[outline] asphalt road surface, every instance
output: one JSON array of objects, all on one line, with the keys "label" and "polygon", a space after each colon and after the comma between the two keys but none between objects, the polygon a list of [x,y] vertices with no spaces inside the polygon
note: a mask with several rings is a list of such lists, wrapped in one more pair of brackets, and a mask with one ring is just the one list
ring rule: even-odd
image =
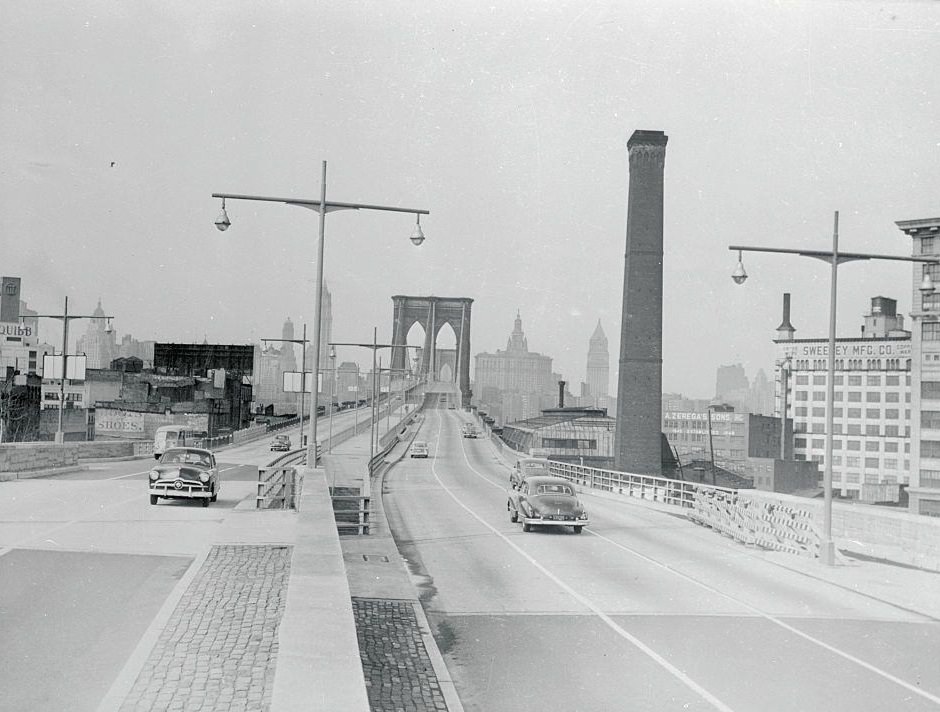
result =
[{"label": "asphalt road surface", "polygon": [[[592,524],[579,536],[568,530],[522,532],[520,525],[510,523],[506,509],[508,472],[487,440],[460,438],[459,426],[468,415],[445,408],[429,411],[419,438],[430,441],[429,460],[403,460],[385,479],[385,505],[393,532],[421,590],[421,598],[465,709],[487,712],[527,709],[605,710],[781,710],[936,710],[940,705],[940,621],[790,570],[680,517],[628,503],[584,496]],[[940,593],[940,575],[924,573],[924,581]]]}]

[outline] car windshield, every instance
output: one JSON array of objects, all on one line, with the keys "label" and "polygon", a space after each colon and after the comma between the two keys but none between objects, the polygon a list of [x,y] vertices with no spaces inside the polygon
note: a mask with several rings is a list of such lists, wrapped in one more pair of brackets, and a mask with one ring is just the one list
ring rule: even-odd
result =
[{"label": "car windshield", "polygon": [[557,483],[552,483],[550,484],[538,484],[535,488],[534,494],[539,495],[566,495],[573,496],[574,493],[571,487],[565,484]]},{"label": "car windshield", "polygon": [[179,451],[169,451],[162,456],[160,462],[164,464],[190,464],[199,465],[207,467],[211,466],[211,461],[208,454],[199,452],[178,450]]},{"label": "car windshield", "polygon": [[424,442],[414,442],[413,445],[414,448],[426,448],[427,444]]},{"label": "car windshield", "polygon": [[543,470],[547,469],[545,463],[539,462],[523,462],[522,465],[524,469],[529,470]]}]

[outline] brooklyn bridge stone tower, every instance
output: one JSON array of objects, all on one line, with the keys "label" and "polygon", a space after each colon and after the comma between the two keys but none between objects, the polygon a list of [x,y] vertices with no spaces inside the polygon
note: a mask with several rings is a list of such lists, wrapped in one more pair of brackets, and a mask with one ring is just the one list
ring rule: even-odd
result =
[{"label": "brooklyn bridge stone tower", "polygon": [[663,234],[663,209],[665,149],[668,138],[663,132],[637,130],[628,141],[629,181],[625,262],[615,444],[615,462],[618,470],[640,474],[662,475],[661,419],[662,361]]}]

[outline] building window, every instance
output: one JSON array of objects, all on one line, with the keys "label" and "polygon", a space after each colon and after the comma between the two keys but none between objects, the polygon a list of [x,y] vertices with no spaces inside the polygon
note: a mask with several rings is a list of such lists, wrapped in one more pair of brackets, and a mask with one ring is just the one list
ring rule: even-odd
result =
[{"label": "building window", "polygon": [[885,392],[885,402],[892,403],[898,403],[900,399],[899,398],[900,393],[894,392]]},{"label": "building window", "polygon": [[847,416],[850,418],[861,418],[861,408],[847,408]]},{"label": "building window", "polygon": [[825,417],[825,407],[812,407],[812,413],[813,417]]},{"label": "building window", "polygon": [[865,461],[865,469],[879,469],[880,465],[879,462],[879,458],[875,457],[866,457],[864,463]]},{"label": "building window", "polygon": [[940,322],[922,322],[922,341],[929,342],[940,341]]},{"label": "building window", "polygon": [[881,375],[868,375],[866,382],[868,386],[881,386]]},{"label": "building window", "polygon": [[795,400],[800,401],[808,401],[808,391],[795,391]]},{"label": "building window", "polygon": [[861,428],[860,424],[848,424],[847,427],[847,431],[846,431],[848,435],[861,435]]},{"label": "building window", "polygon": [[899,426],[895,425],[885,425],[885,437],[900,437]]},{"label": "building window", "polygon": [[812,443],[811,447],[815,449],[820,449],[824,448],[825,444],[824,439],[816,438],[812,439]]},{"label": "building window", "polygon": [[841,402],[843,399],[843,394],[840,392],[834,392],[833,396],[833,400]]},{"label": "building window", "polygon": [[807,444],[806,438],[794,438],[794,448],[805,448]]},{"label": "building window", "polygon": [[542,438],[542,447],[558,449],[573,449],[584,450],[597,449],[596,440],[592,439],[575,439],[553,438]]},{"label": "building window", "polygon": [[900,377],[897,375],[888,375],[886,378],[886,386],[896,386],[900,385]]},{"label": "building window", "polygon": [[810,428],[810,432],[815,434],[824,433],[825,431],[824,423],[812,423]]},{"label": "building window", "polygon": [[809,385],[809,376],[804,374],[796,376],[796,385]]},{"label": "building window", "polygon": [[826,385],[826,375],[813,375],[813,385]]},{"label": "building window", "polygon": [[868,452],[880,452],[880,442],[876,440],[868,440],[865,444],[865,450]]},{"label": "building window", "polygon": [[836,450],[841,450],[842,448],[842,440],[838,439],[833,439],[833,449]]},{"label": "building window", "polygon": [[898,452],[898,442],[892,442],[888,441],[884,443],[884,452],[889,453],[894,453]]},{"label": "building window", "polygon": [[865,410],[866,418],[871,419],[879,419],[881,416],[881,411],[876,408],[869,408]]},{"label": "building window", "polygon": [[930,470],[920,469],[920,486],[925,487],[940,488],[940,470]]},{"label": "building window", "polygon": [[920,238],[921,254],[934,254],[936,250],[935,239],[933,236],[929,236]]},{"label": "building window", "polygon": [[795,415],[798,416],[806,417],[807,415],[807,407],[803,406],[805,407],[799,407],[795,408]]},{"label": "building window", "polygon": [[931,458],[940,458],[940,441],[926,440],[921,440],[920,444],[921,454],[922,457]]},{"label": "building window", "polygon": [[860,463],[860,458],[857,456],[846,457],[846,467],[859,467]]},{"label": "building window", "polygon": [[847,450],[852,451],[860,451],[861,447],[861,444],[859,440],[847,440]]},{"label": "building window", "polygon": [[862,402],[861,394],[862,395],[860,391],[850,391],[847,398],[848,402]]},{"label": "building window", "polygon": [[836,418],[842,418],[843,416],[843,410],[840,406],[840,408],[833,408],[833,417]]},{"label": "building window", "polygon": [[877,424],[870,424],[865,426],[865,434],[868,436],[872,436],[876,437],[880,436],[880,426]]},{"label": "building window", "polygon": [[842,460],[841,456],[835,456],[835,454],[832,458],[832,462],[834,466],[842,464]]},{"label": "building window", "polygon": [[845,482],[848,483],[857,484],[859,481],[860,475],[857,473],[845,473]]},{"label": "building window", "polygon": [[920,414],[921,426],[922,428],[933,429],[940,429],[940,411],[926,410],[922,410]]},{"label": "building window", "polygon": [[[841,375],[835,375],[833,381],[834,385],[843,385],[844,379],[845,378]],[[840,358],[840,365],[842,361]]]},{"label": "building window", "polygon": [[898,463],[897,459],[884,459],[884,470],[898,470]]},{"label": "building window", "polygon": [[814,402],[825,401],[826,397],[826,393],[822,391],[813,391],[813,398]]},{"label": "building window", "polygon": [[[848,386],[861,386],[862,382],[862,375],[850,375],[848,378]],[[860,362],[858,365],[860,368]]]}]

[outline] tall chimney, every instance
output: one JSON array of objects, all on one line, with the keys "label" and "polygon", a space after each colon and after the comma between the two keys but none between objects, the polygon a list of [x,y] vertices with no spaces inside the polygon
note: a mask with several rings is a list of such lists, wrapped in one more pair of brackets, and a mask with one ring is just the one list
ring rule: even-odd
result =
[{"label": "tall chimney", "polygon": [[794,337],[795,329],[790,322],[790,293],[783,293],[783,316],[781,324],[777,328],[777,341],[792,341]]},{"label": "tall chimney", "polygon": [[562,380],[558,380],[558,408],[564,408],[564,392],[566,381]]},{"label": "tall chimney", "polygon": [[615,461],[617,469],[633,473],[660,476],[662,472],[661,420],[662,406],[662,330],[663,262],[663,207],[665,150],[668,138],[663,131],[634,131],[627,144],[629,161],[629,186],[616,427],[615,438]]}]

